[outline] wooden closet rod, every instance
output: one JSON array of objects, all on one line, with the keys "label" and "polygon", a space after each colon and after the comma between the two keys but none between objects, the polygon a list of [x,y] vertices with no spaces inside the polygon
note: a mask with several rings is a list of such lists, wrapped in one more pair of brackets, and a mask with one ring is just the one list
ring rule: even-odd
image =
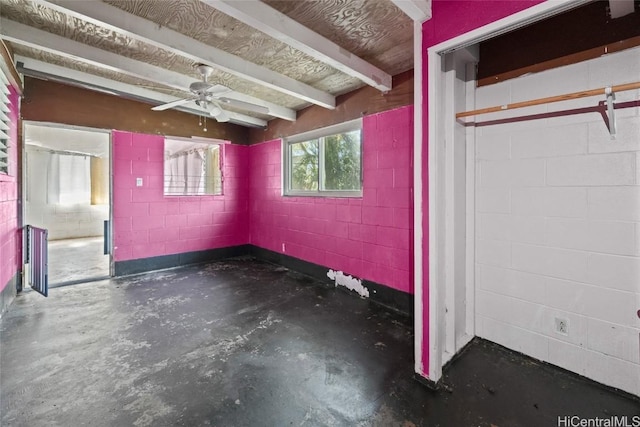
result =
[{"label": "wooden closet rod", "polygon": [[[520,108],[550,103],[575,99],[593,96],[602,94],[606,94],[606,90],[610,87],[601,87],[603,88],[594,89],[580,92],[576,92],[555,96],[537,99],[492,107],[457,113],[456,118],[460,118],[478,115]],[[640,82],[636,82],[634,83],[630,83],[612,86],[610,88],[611,92],[619,92],[637,89],[640,89]]]}]

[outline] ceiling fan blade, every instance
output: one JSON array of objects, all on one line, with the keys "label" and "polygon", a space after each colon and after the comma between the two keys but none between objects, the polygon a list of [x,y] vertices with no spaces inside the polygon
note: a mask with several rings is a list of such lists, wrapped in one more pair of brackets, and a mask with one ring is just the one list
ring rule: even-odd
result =
[{"label": "ceiling fan blade", "polygon": [[219,84],[214,84],[216,85],[211,85],[207,90],[207,92],[215,97],[218,97],[228,93],[232,91],[231,89],[223,85]]},{"label": "ceiling fan blade", "polygon": [[226,122],[230,120],[229,116],[226,113],[221,107],[219,103],[215,102],[212,102],[213,105],[209,112],[211,116],[215,118],[218,122]]},{"label": "ceiling fan blade", "polygon": [[183,105],[188,103],[198,98],[188,98],[186,99],[182,99],[171,102],[157,106],[152,108],[153,111],[163,111],[174,107]]},{"label": "ceiling fan blade", "polygon": [[[219,122],[228,122],[230,119],[228,115],[227,115],[225,111],[220,109],[219,111],[215,111],[211,112],[211,115]],[[215,115],[213,114],[216,113]]]},{"label": "ceiling fan blade", "polygon": [[265,114],[269,114],[269,109],[266,107],[247,102],[225,97],[221,97],[217,99],[222,103],[241,109],[258,113]]}]

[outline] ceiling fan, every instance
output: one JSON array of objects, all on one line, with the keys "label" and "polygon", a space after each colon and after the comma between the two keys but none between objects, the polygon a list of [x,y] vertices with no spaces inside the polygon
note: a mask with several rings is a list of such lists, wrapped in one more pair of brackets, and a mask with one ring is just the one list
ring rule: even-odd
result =
[{"label": "ceiling fan", "polygon": [[229,120],[229,117],[221,105],[224,104],[246,110],[264,114],[269,114],[269,109],[263,106],[258,105],[223,96],[232,93],[231,89],[223,85],[209,83],[208,79],[213,72],[213,68],[207,65],[200,64],[195,67],[202,77],[202,81],[191,83],[188,90],[193,93],[193,96],[164,104],[151,108],[155,111],[161,111],[183,105],[193,101],[196,104],[205,110],[219,122],[225,122]]}]

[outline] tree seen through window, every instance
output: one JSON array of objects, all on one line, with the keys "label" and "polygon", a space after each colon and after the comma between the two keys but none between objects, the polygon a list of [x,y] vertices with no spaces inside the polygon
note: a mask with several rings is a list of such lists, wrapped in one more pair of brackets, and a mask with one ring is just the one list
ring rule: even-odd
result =
[{"label": "tree seen through window", "polygon": [[290,144],[289,151],[291,175],[290,190],[306,192],[329,191],[359,191],[361,187],[361,135],[360,130],[356,130],[302,142]]}]

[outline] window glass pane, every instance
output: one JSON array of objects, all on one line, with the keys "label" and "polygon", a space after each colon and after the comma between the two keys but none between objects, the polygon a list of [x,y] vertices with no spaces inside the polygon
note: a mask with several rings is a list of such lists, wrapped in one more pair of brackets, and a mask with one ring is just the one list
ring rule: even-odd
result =
[{"label": "window glass pane", "polygon": [[216,145],[209,147],[206,152],[205,167],[206,171],[205,176],[206,180],[205,187],[205,194],[221,194],[222,186],[222,181],[220,165],[220,147]]},{"label": "window glass pane", "polygon": [[292,137],[288,142],[285,138],[283,145],[285,161],[284,182],[284,194],[293,196],[297,195],[319,197],[362,197],[362,143],[361,120],[355,120],[323,129],[318,129]]},{"label": "window glass pane", "polygon": [[329,136],[324,138],[324,175],[323,190],[360,190],[361,186],[361,155],[360,130]]},{"label": "window glass pane", "polygon": [[312,140],[310,141],[295,143],[290,145],[291,172],[291,189],[299,191],[318,191],[318,171],[319,147],[318,140]]},{"label": "window glass pane", "polygon": [[217,144],[195,143],[188,141],[165,139],[164,181],[164,195],[191,195],[222,194],[222,175],[220,158],[221,154],[221,147]]}]

